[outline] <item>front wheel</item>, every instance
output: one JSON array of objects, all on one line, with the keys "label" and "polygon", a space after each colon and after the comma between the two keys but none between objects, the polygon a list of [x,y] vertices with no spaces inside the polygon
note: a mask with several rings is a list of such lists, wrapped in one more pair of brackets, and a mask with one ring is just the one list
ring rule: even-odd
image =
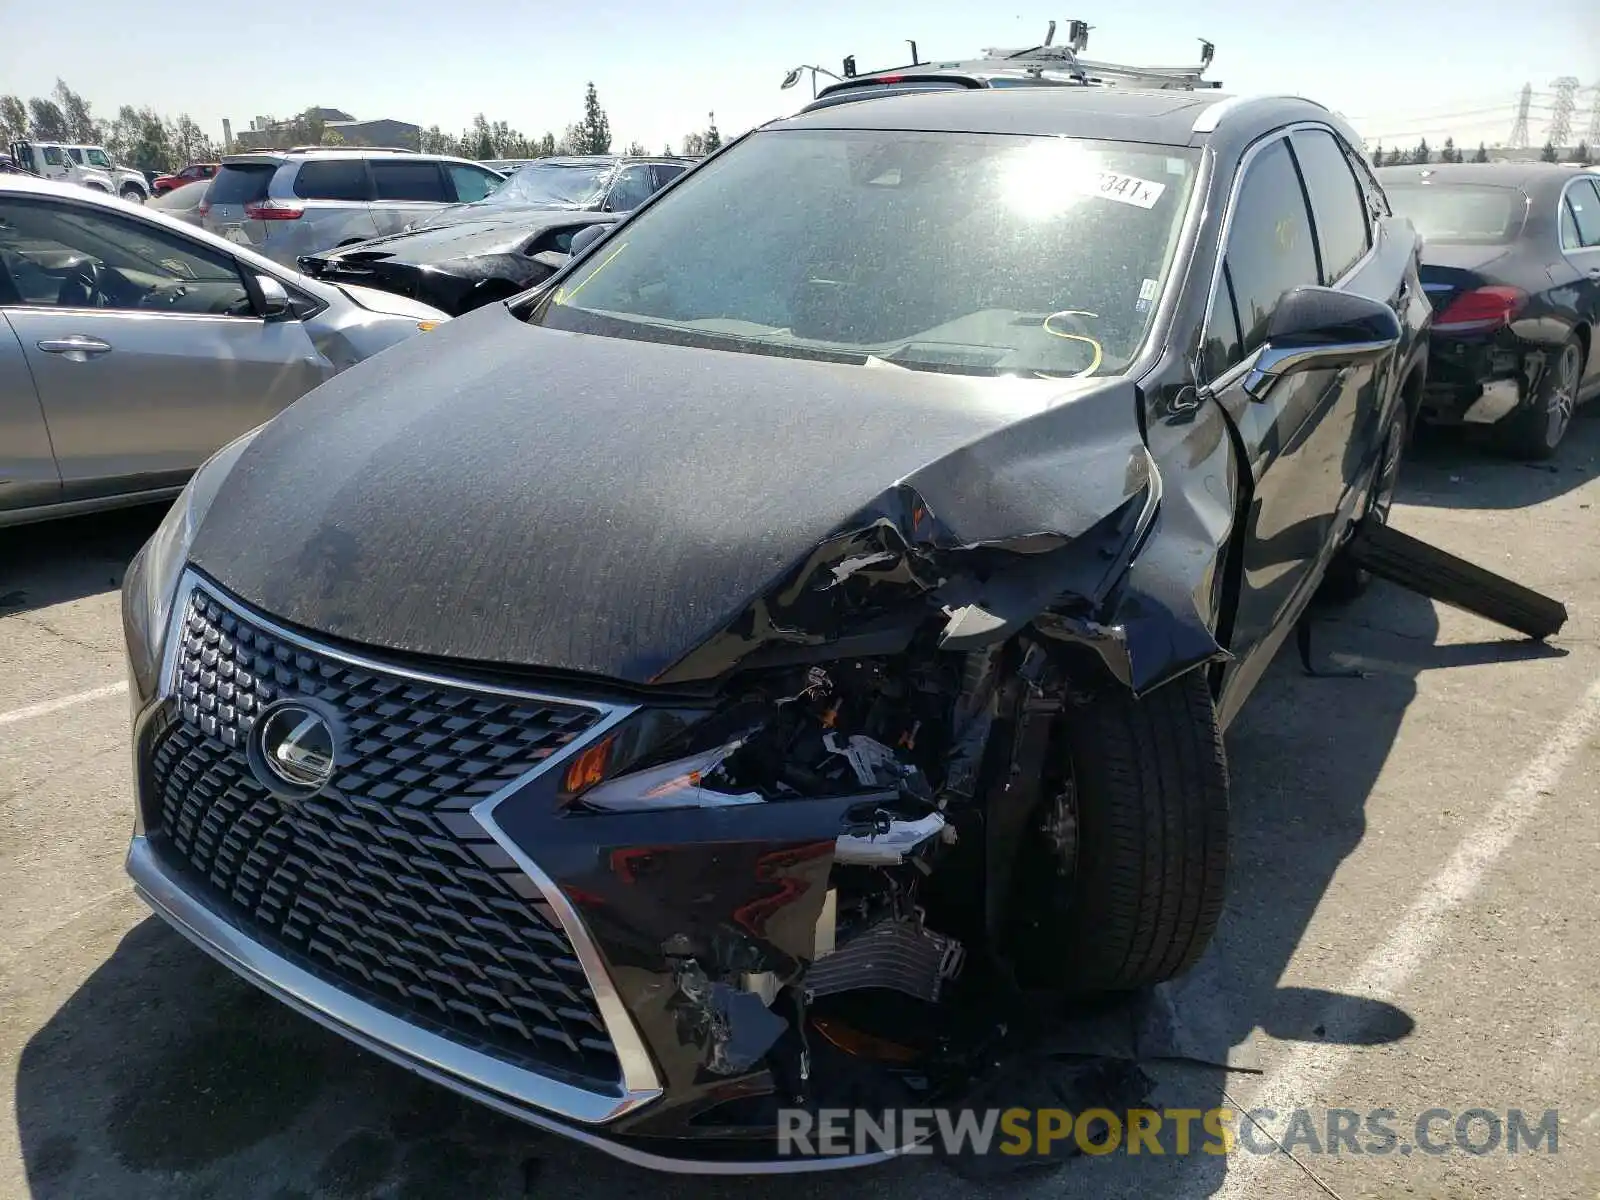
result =
[{"label": "front wheel", "polygon": [[1583,345],[1577,335],[1572,335],[1554,354],[1546,365],[1538,387],[1528,403],[1505,419],[1498,433],[1501,447],[1508,455],[1534,461],[1543,461],[1553,456],[1564,437],[1573,416],[1583,363]]},{"label": "front wheel", "polygon": [[128,202],[142,205],[146,199],[145,195],[141,190],[136,187],[130,185],[123,188],[120,193],[121,198]]},{"label": "front wheel", "polygon": [[1022,976],[1076,994],[1119,993],[1180,976],[1200,958],[1213,936],[1225,899],[1229,839],[1228,778],[1222,739],[1205,671],[1194,670],[1140,698],[1112,685],[1064,715],[1054,751],[1061,778],[1053,782],[1019,867],[1014,954]]}]

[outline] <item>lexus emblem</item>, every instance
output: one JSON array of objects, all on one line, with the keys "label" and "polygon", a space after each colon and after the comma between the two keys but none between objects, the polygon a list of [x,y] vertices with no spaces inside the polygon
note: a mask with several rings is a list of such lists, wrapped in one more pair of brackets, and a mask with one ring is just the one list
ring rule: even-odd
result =
[{"label": "lexus emblem", "polygon": [[333,727],[320,713],[299,701],[285,700],[265,708],[256,721],[249,748],[252,765],[262,783],[274,792],[305,796],[315,793],[331,781],[335,769],[336,743]]}]

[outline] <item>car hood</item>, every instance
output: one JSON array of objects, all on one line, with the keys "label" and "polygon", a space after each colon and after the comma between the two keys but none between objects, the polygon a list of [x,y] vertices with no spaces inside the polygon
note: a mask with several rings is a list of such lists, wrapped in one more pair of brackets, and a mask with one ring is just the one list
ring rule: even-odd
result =
[{"label": "car hood", "polygon": [[576,204],[542,203],[508,203],[481,201],[447,206],[412,224],[412,231],[434,229],[459,223],[486,220],[498,221],[524,219],[533,214],[567,214],[592,210],[585,206]]},{"label": "car hood", "polygon": [[1086,530],[1150,483],[1131,384],[1121,381],[996,380],[806,361],[559,332],[525,324],[497,303],[411,340],[323,384],[267,425],[240,458],[195,535],[192,563],[244,600],[296,625],[362,644],[425,656],[569,671],[636,683],[650,682],[731,623],[839,532],[882,524],[898,511],[896,530],[923,529],[946,546],[981,546]]},{"label": "car hood", "polygon": [[438,321],[447,319],[447,314],[427,304],[388,292],[362,286],[342,283],[333,286],[362,308],[375,313],[421,321]]},{"label": "car hood", "polygon": [[574,221],[573,214],[509,210],[503,213],[390,235],[308,257],[330,263],[358,263],[363,260],[395,261],[424,265],[489,255],[516,252],[525,243],[550,225]]}]

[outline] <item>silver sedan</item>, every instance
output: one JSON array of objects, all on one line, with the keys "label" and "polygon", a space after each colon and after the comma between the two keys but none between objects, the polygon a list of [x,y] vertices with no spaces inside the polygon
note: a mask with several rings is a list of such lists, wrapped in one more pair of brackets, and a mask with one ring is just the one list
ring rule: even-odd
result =
[{"label": "silver sedan", "polygon": [[79,188],[5,174],[0,177],[0,526],[171,497],[208,456],[346,367],[448,319],[441,311],[398,296],[360,287],[320,283],[167,215]]}]

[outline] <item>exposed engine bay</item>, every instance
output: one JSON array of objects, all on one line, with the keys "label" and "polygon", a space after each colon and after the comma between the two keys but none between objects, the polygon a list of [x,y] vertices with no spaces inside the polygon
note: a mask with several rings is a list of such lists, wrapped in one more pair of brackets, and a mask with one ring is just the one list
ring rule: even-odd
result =
[{"label": "exposed engine bay", "polygon": [[[989,944],[990,889],[1007,886],[1009,872],[989,869],[996,855],[1014,858],[1017,834],[1036,825],[1049,837],[1062,815],[1039,799],[1039,770],[1021,773],[1014,753],[1042,739],[1019,739],[1018,712],[1029,705],[1052,720],[1060,710],[1060,677],[1042,647],[1023,638],[978,651],[940,654],[930,645],[893,655],[762,673],[729,688],[725,703],[573,798],[579,809],[624,812],[658,806],[710,808],[854,801],[833,846],[826,891],[809,945],[787,973],[728,952],[713,962],[684,944],[674,962],[680,1035],[704,1047],[709,1072],[733,1077],[765,1065],[787,1083],[788,1100],[821,1101],[816,1089],[832,1085],[810,1070],[819,1035],[831,1053],[893,1072],[954,1070],[963,1059],[952,1043],[954,1025],[971,1016],[971,994],[987,995],[998,946]],[[1005,817],[991,812],[993,765],[999,765]],[[1013,753],[990,756],[991,743]]]}]

